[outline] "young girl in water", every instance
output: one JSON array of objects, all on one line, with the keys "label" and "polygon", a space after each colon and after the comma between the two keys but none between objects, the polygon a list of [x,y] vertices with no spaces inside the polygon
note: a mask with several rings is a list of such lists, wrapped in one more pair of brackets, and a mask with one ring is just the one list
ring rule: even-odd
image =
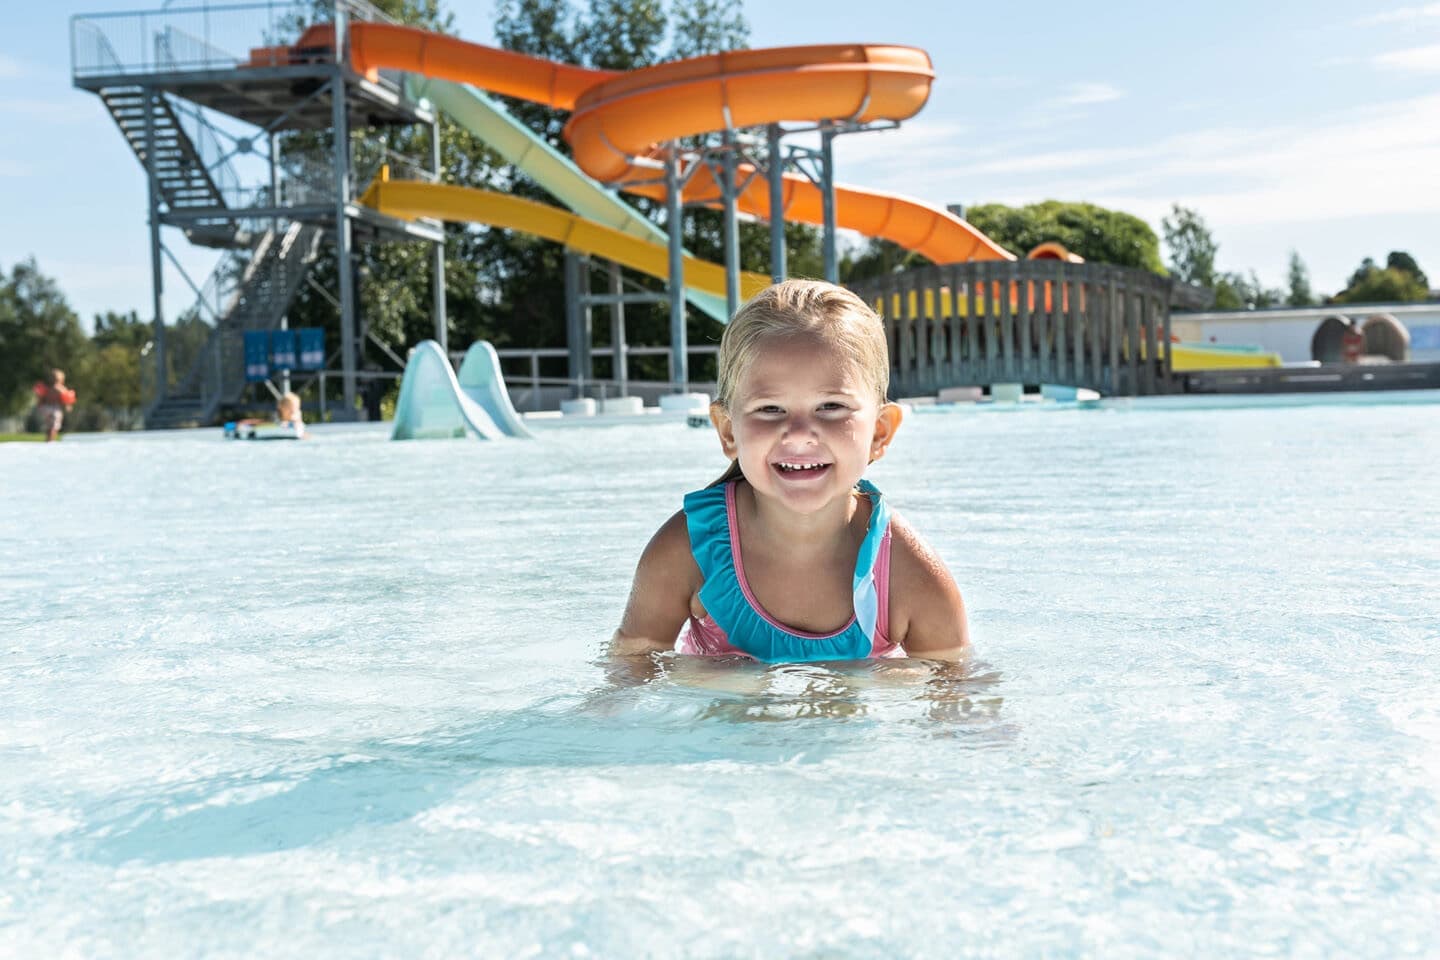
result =
[{"label": "young girl in water", "polygon": [[685,496],[683,509],[663,524],[641,555],[627,607],[611,648],[618,656],[664,650],[703,655],[742,655],[769,662],[818,661],[907,656],[953,662],[969,652],[966,616],[959,590],[942,562],[910,526],[891,512],[880,491],[862,478],[867,466],[883,456],[902,422],[901,408],[885,399],[889,381],[888,351],[882,322],[864,302],[844,288],[814,281],[788,281],[765,289],[738,312],[723,334],[719,353],[718,396],[709,413],[731,467],[713,485]]}]

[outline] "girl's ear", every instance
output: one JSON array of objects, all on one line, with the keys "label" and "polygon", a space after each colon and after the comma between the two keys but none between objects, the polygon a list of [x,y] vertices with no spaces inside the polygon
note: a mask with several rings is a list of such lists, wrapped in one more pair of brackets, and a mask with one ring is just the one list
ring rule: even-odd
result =
[{"label": "girl's ear", "polygon": [[736,447],[733,430],[733,423],[727,408],[718,402],[710,404],[710,418],[722,445],[722,449],[726,457],[731,460],[737,460]]},{"label": "girl's ear", "polygon": [[903,408],[891,401],[881,405],[877,415],[870,453],[870,463],[879,460],[883,456],[903,421]]}]

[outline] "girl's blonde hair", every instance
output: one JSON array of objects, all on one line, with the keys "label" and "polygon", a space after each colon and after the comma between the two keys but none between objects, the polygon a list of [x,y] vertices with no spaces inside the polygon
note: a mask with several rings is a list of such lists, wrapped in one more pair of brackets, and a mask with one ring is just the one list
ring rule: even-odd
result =
[{"label": "girl's blonde hair", "polygon": [[[815,338],[849,358],[859,375],[873,388],[876,402],[883,405],[888,394],[890,370],[888,347],[883,321],[866,302],[848,289],[827,282],[808,280],[789,280],[767,287],[747,302],[736,314],[723,333],[718,354],[717,405],[729,411],[734,400],[739,378],[770,341],[798,336]],[[719,484],[742,475],[737,460],[715,484]]]}]

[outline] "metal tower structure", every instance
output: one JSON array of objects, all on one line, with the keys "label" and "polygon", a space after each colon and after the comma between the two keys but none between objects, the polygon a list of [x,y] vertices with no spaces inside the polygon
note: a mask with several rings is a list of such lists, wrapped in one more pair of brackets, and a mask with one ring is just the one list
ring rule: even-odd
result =
[{"label": "metal tower structure", "polygon": [[[155,387],[145,417],[149,428],[211,421],[223,406],[237,402],[245,386],[241,342],[244,331],[282,327],[294,296],[307,281],[323,242],[335,248],[342,419],[357,417],[357,364],[364,332],[358,323],[353,261],[358,244],[375,239],[421,239],[433,244],[436,338],[445,344],[444,236],[441,224],[392,219],[356,202],[382,164],[412,164],[411,176],[439,177],[439,133],[434,109],[408,98],[395,78],[359,75],[351,66],[345,38],[350,21],[385,19],[364,0],[330,0],[322,3],[288,2],[182,7],[137,13],[76,15],[70,23],[73,85],[97,94],[146,172],[155,337]],[[198,298],[192,310],[213,327],[208,342],[186,369],[174,369],[165,347],[164,260],[181,265],[164,241],[162,227],[179,229],[190,242],[225,251],[204,287],[184,278]],[[392,155],[384,145],[355,134],[357,130],[427,124],[432,148],[427,164]],[[326,13],[333,19],[333,43],[310,50],[291,50],[306,28]]]}]

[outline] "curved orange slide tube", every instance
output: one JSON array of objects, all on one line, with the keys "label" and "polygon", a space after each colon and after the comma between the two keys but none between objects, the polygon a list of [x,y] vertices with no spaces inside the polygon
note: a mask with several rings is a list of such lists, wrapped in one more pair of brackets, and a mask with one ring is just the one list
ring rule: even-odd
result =
[{"label": "curved orange slide tube", "polygon": [[[357,70],[371,75],[382,68],[413,72],[572,111],[565,133],[578,166],[592,177],[642,195],[665,196],[653,159],[656,144],[709,132],[782,122],[905,120],[916,114],[927,100],[934,75],[928,55],[917,48],[887,45],[825,45],[733,51],[621,73],[574,67],[408,27],[360,22],[351,25],[351,61]],[[977,260],[1011,260],[1013,256],[962,219],[920,201],[894,194],[837,186],[836,225],[896,242],[941,264]],[[787,219],[817,224],[823,221],[821,190],[803,176],[786,175],[783,214]],[[745,186],[736,202],[741,211],[769,218],[768,184],[747,166],[736,175]],[[721,190],[709,169],[700,169],[685,187],[685,201],[718,202]],[[308,29],[296,48],[333,45],[333,26],[324,23]]]}]

